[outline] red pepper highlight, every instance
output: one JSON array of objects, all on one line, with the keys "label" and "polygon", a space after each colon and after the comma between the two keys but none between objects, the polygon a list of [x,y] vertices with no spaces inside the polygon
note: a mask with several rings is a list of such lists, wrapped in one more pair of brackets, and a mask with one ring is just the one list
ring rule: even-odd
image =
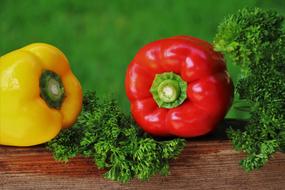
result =
[{"label": "red pepper highlight", "polygon": [[168,136],[193,137],[203,135],[211,132],[224,117],[232,104],[233,96],[233,84],[227,70],[223,55],[214,51],[212,45],[207,42],[200,39],[189,36],[178,36],[156,41],[148,44],[140,49],[128,67],[125,82],[126,92],[131,104],[131,111],[134,118],[139,125],[148,133],[158,136]]}]

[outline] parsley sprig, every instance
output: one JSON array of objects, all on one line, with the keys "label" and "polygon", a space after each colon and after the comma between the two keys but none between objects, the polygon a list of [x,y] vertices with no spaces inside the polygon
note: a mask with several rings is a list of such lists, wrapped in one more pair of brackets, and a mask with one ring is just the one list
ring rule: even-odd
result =
[{"label": "parsley sprig", "polygon": [[53,153],[55,159],[66,162],[77,155],[81,155],[92,158],[96,164],[98,168],[104,168],[108,170],[104,175],[106,178],[122,182],[126,182],[135,177],[142,180],[146,180],[158,173],[166,176],[169,172],[169,160],[174,158],[180,154],[185,145],[185,140],[179,138],[168,140],[156,140],[145,133],[137,127],[132,118],[121,111],[117,103],[114,99],[107,99],[102,101],[97,98],[94,92],[90,92],[85,95],[83,103],[83,110],[77,121],[76,125],[63,131],[54,139],[48,143],[48,147]]},{"label": "parsley sprig", "polygon": [[236,90],[236,94],[241,99],[247,101],[251,107],[250,112],[251,116],[244,131],[232,129],[228,130],[228,134],[235,148],[246,153],[247,157],[240,163],[246,171],[250,171],[262,167],[271,157],[276,151],[284,149],[285,145],[285,33],[282,27],[284,18],[275,11],[265,10],[257,8],[246,8],[233,15],[227,17],[219,27],[214,42],[215,49],[225,54],[229,61],[241,67],[241,76],[237,83]]}]

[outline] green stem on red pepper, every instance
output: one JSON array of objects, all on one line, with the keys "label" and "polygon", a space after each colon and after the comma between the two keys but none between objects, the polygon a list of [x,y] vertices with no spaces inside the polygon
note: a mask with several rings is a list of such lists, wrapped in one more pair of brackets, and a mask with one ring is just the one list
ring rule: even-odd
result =
[{"label": "green stem on red pepper", "polygon": [[187,89],[187,83],[178,75],[172,72],[164,72],[166,73],[158,74],[156,75],[151,87],[150,91],[152,94],[154,99],[158,105],[159,107],[168,108],[173,108],[178,106],[184,102],[187,97],[186,91]]}]

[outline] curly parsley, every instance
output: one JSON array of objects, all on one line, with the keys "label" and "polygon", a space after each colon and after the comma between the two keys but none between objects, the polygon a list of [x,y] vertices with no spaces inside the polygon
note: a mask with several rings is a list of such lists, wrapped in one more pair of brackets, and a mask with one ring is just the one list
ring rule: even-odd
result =
[{"label": "curly parsley", "polygon": [[152,176],[158,173],[166,176],[169,172],[169,160],[174,158],[180,154],[185,145],[185,140],[178,138],[170,140],[160,141],[154,139],[139,129],[134,122],[132,118],[121,111],[115,100],[111,99],[100,101],[92,91],[85,95],[83,103],[83,110],[77,121],[76,125],[63,131],[54,139],[48,143],[48,149],[52,151],[55,159],[61,161],[67,161],[71,158],[79,154],[87,157],[91,157],[99,168],[105,168],[109,170],[103,175],[109,179],[122,182],[126,182],[135,177],[142,180],[146,180]]},{"label": "curly parsley", "polygon": [[250,112],[251,116],[244,131],[236,130],[232,128],[228,130],[228,134],[235,148],[246,153],[247,157],[240,163],[246,171],[250,171],[262,167],[271,157],[276,151],[284,149],[285,145],[285,33],[282,28],[284,18],[274,11],[264,10],[257,8],[246,8],[233,15],[229,16],[218,28],[218,32],[215,38],[214,43],[215,49],[225,54],[233,64],[240,66],[241,70],[241,78],[237,81],[236,94],[241,100],[246,100],[251,107]]}]

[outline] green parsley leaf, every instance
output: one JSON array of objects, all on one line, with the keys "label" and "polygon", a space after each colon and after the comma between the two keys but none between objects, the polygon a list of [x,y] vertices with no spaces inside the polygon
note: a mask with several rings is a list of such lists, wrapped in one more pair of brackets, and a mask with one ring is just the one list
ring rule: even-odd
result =
[{"label": "green parsley leaf", "polygon": [[64,130],[54,139],[48,143],[48,149],[51,150],[56,160],[68,162],[67,161],[79,154],[93,159],[98,168],[105,168],[109,170],[103,175],[108,179],[124,182],[128,181],[135,177],[142,180],[146,180],[158,173],[166,176],[169,172],[169,160],[177,157],[181,152],[185,145],[185,140],[180,138],[168,140],[156,140],[138,128],[132,118],[121,111],[117,103],[114,99],[108,99],[101,101],[97,98],[94,92],[90,92],[85,95],[83,103],[83,109],[81,114],[78,119],[77,123],[72,127]]}]

